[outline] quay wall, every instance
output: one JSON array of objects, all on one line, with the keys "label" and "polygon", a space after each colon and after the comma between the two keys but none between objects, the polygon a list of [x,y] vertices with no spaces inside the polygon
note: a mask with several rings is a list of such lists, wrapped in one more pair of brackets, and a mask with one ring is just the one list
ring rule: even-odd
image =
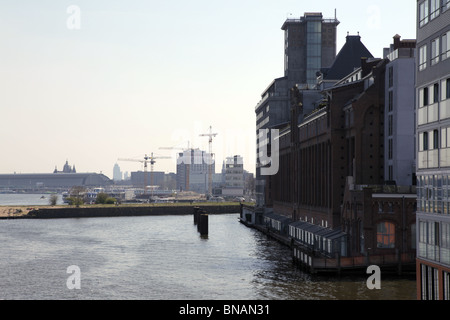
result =
[{"label": "quay wall", "polygon": [[[42,208],[31,211],[26,215],[18,218],[35,219],[75,218],[100,217],[144,216],[159,215],[186,215],[193,214],[195,205],[189,205],[187,206],[134,206],[98,207],[82,207],[52,208]],[[199,207],[207,214],[215,214],[236,213],[240,213],[240,204],[235,205],[203,205]]]}]

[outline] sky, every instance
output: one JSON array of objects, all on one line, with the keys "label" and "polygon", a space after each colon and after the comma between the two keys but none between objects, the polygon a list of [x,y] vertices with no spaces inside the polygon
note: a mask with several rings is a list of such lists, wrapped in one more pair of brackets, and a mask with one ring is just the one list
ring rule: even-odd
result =
[{"label": "sky", "polygon": [[347,32],[352,35],[359,33],[364,44],[375,57],[382,57],[383,48],[390,46],[396,33],[404,39],[414,39],[416,35],[416,3],[409,0],[357,2],[353,1],[229,0],[156,1],[152,0],[1,0],[0,8],[0,173],[50,173],[56,168],[60,171],[67,160],[79,172],[98,172],[112,178],[114,163],[118,164],[123,172],[143,170],[143,163],[117,160],[122,158],[141,160],[147,155],[171,157],[156,159],[155,171],[176,172],[176,152],[188,146],[208,150],[208,138],[199,135],[210,132],[217,133],[211,144],[216,158],[216,171],[220,171],[222,162],[227,156],[240,155],[244,158],[244,169],[255,173],[256,127],[255,107],[264,90],[273,79],[283,76],[284,34],[280,27],[287,18],[298,18],[306,12],[322,12],[324,18],[334,18],[335,12],[338,20],[337,53],[343,45]]}]

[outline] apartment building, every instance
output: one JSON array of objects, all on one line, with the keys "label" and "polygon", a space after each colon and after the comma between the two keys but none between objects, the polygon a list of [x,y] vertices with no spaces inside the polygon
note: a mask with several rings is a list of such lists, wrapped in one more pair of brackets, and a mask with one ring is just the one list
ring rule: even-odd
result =
[{"label": "apartment building", "polygon": [[417,298],[423,300],[450,299],[450,0],[417,0],[417,60],[416,71],[417,157],[417,211],[416,215],[417,233]]}]

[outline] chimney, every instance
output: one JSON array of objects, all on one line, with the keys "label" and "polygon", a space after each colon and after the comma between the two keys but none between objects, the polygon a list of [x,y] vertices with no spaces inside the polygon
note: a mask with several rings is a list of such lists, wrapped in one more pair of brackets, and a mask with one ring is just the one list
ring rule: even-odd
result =
[{"label": "chimney", "polygon": [[361,77],[364,77],[371,72],[371,68],[368,64],[367,62],[368,58],[366,57],[361,57],[361,65],[362,73]]},{"label": "chimney", "polygon": [[401,42],[400,40],[401,36],[397,34],[393,37],[394,41],[394,46],[393,50],[398,50],[396,49],[400,48],[400,44]]}]

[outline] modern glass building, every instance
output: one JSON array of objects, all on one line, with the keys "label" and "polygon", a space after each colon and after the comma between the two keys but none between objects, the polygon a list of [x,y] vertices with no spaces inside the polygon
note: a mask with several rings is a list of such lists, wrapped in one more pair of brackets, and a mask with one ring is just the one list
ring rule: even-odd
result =
[{"label": "modern glass building", "polygon": [[450,0],[417,0],[417,48],[418,52],[416,68],[416,110],[417,118],[416,122],[417,136],[417,211],[416,215],[417,235],[417,298],[423,300],[432,300],[439,299],[450,300]]}]

